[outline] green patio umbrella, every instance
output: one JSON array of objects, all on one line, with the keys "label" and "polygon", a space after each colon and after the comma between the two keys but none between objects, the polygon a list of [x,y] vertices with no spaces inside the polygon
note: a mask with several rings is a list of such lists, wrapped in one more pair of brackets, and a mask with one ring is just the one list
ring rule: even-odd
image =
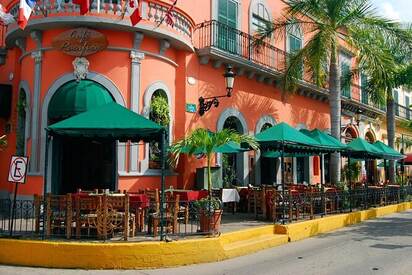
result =
[{"label": "green patio umbrella", "polygon": [[361,138],[357,138],[353,140],[347,145],[348,151],[344,152],[347,157],[366,160],[367,159],[382,159],[385,153],[381,150],[379,149],[375,146],[369,143],[365,140]]},{"label": "green patio umbrella", "polygon": [[347,145],[342,143],[337,139],[326,133],[318,129],[315,129],[311,131],[304,129],[303,129],[299,131],[301,132],[315,140],[323,146],[330,148],[336,149],[338,151],[346,150],[347,149]]},{"label": "green patio umbrella", "polygon": [[378,141],[373,144],[376,148],[377,148],[382,151],[384,155],[384,159],[391,160],[397,160],[405,158],[405,156],[401,154],[392,148],[380,141]]},{"label": "green patio umbrella", "polygon": [[[322,146],[317,141],[306,135],[300,132],[286,123],[280,123],[276,125],[263,131],[255,136],[257,140],[261,145],[266,146],[276,147],[280,148],[282,146],[292,147],[297,146],[306,146],[318,148]],[[299,148],[303,150],[303,147]]]}]

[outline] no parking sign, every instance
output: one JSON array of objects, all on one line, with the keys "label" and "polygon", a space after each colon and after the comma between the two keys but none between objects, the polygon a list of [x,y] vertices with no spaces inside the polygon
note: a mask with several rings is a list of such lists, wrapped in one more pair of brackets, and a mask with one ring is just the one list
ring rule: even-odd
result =
[{"label": "no parking sign", "polygon": [[17,156],[12,156],[10,164],[9,172],[8,177],[8,181],[14,183],[20,183],[24,184],[25,182],[27,169],[28,159],[27,157]]}]

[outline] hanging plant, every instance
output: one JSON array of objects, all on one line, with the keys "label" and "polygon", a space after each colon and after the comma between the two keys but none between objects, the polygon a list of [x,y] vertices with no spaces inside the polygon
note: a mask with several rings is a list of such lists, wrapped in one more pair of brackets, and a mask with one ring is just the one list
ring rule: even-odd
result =
[{"label": "hanging plant", "polygon": [[151,102],[150,109],[150,119],[160,125],[165,126],[169,125],[170,122],[169,107],[167,99],[164,96],[160,95],[155,95],[152,100]]}]

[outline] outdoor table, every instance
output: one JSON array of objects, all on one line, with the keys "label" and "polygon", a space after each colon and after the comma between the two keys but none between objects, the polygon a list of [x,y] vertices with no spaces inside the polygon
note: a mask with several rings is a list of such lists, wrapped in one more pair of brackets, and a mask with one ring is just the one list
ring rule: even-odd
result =
[{"label": "outdoor table", "polygon": [[232,203],[233,205],[233,215],[236,211],[236,205],[240,200],[240,196],[238,191],[236,190],[238,189],[222,189],[222,203]]},{"label": "outdoor table", "polygon": [[150,204],[150,202],[148,196],[145,194],[129,194],[130,200],[130,205],[132,205],[135,207],[148,208]]},{"label": "outdoor table", "polygon": [[177,195],[181,196],[179,200],[182,202],[186,202],[197,201],[208,196],[208,191],[206,190],[177,190],[172,191],[174,197]]}]

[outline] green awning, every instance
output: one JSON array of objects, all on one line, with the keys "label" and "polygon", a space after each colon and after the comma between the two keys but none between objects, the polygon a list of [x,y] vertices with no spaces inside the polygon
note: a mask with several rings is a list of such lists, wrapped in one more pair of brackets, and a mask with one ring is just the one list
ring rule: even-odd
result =
[{"label": "green awning", "polygon": [[342,143],[338,140],[330,135],[318,129],[315,129],[311,131],[304,129],[303,129],[299,131],[301,132],[315,140],[322,145],[335,150],[338,151],[346,150],[348,146]]},{"label": "green awning", "polygon": [[[220,153],[231,154],[242,153],[248,151],[248,149],[242,148],[241,148],[240,144],[237,143],[232,141],[229,141],[229,142],[220,146],[214,147],[213,150],[214,153]],[[194,154],[200,154],[205,153],[205,150],[201,148],[196,148],[193,153]],[[191,148],[187,147],[185,147],[182,151],[182,152],[187,154],[190,152]],[[209,131],[210,134],[214,134],[213,132]]]},{"label": "green awning", "polygon": [[332,152],[336,151],[336,149],[323,146],[317,141],[310,137],[302,133],[285,123],[280,123],[276,125],[263,131],[255,136],[260,145],[262,151],[279,151],[284,150],[285,153],[303,153],[307,154],[316,155],[320,153]]},{"label": "green awning", "polygon": [[392,160],[396,160],[405,158],[405,156],[401,154],[392,148],[380,141],[378,141],[373,144],[377,149],[378,149],[383,152],[384,156],[384,159]]},{"label": "green awning", "polygon": [[376,147],[365,140],[361,138],[356,138],[347,145],[348,149],[349,150],[345,152],[345,155],[351,158],[364,159],[379,159],[383,158],[384,153]]},{"label": "green awning", "polygon": [[105,105],[114,101],[109,92],[101,85],[93,81],[87,80],[81,80],[80,82],[74,81],[69,82],[62,86],[58,90],[52,98],[49,105],[48,112],[48,118],[56,120],[57,119],[61,120],[99,107]]},{"label": "green awning", "polygon": [[51,135],[57,135],[75,137],[82,137],[102,139],[120,140],[145,141],[160,140],[160,135],[164,128],[152,121],[138,114],[123,107],[116,103],[110,103],[100,107],[77,115],[49,126],[47,129]]},{"label": "green awning", "polygon": [[[281,157],[281,152],[277,151],[264,151],[266,152],[262,152],[262,157],[269,158],[277,158]],[[312,153],[300,153],[294,152],[296,153],[284,153],[284,157],[309,157],[315,155]]]}]

